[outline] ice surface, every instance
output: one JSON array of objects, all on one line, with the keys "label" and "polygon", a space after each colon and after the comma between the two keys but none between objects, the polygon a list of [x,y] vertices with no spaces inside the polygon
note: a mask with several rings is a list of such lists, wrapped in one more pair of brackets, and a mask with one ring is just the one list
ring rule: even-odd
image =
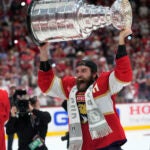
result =
[{"label": "ice surface", "polygon": [[[126,131],[126,133],[128,141],[122,148],[124,149],[122,150],[150,150],[150,128],[149,130],[145,130],[131,131]],[[46,137],[46,145],[47,145],[49,150],[67,150],[66,147],[66,141],[61,141],[61,137],[55,136],[57,137],[51,136],[53,137]],[[17,150],[17,139],[15,139],[13,143],[13,150]]]}]

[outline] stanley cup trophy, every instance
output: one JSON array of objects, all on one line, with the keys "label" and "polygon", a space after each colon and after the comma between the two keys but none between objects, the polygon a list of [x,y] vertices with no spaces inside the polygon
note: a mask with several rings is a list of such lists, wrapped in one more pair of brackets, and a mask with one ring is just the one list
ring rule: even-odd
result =
[{"label": "stanley cup trophy", "polygon": [[89,4],[84,2],[83,0],[32,0],[32,1],[28,9],[27,23],[29,31],[33,39],[36,43],[52,42],[65,41],[72,40],[85,39],[90,35],[92,31],[97,29],[100,28],[111,25],[117,29],[120,30],[126,27],[131,27],[132,23],[132,11],[130,3],[128,0],[115,0],[111,7],[106,7],[99,5],[98,6]]}]

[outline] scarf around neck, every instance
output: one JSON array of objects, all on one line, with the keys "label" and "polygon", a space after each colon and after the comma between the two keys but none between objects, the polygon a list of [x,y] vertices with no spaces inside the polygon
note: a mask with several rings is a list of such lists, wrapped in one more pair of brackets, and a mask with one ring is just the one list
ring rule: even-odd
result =
[{"label": "scarf around neck", "polygon": [[[89,129],[90,134],[92,139],[95,139],[100,138],[106,136],[112,132],[112,131],[104,117],[104,116],[100,110],[97,106],[94,100],[92,92],[93,87],[93,83],[87,90],[85,94],[85,100],[87,113]],[[75,85],[71,90],[67,106],[69,119],[69,150],[81,150],[82,148],[83,139],[82,138],[82,131],[81,127],[80,118],[79,112],[76,100],[77,87]]]}]

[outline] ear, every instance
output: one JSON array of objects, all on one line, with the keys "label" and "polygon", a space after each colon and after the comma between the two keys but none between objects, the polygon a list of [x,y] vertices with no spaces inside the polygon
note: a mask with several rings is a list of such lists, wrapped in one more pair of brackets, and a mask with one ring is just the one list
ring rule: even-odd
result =
[{"label": "ear", "polygon": [[93,72],[93,78],[95,81],[98,77],[98,76],[96,71],[94,74]]}]

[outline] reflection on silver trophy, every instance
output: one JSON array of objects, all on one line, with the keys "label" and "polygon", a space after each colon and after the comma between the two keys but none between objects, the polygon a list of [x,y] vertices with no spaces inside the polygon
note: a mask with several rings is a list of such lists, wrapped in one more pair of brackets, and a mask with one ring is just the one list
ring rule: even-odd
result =
[{"label": "reflection on silver trophy", "polygon": [[130,3],[128,0],[115,0],[111,7],[106,7],[99,5],[93,5],[83,2],[83,0],[33,0],[28,9],[28,14],[27,21],[29,30],[32,36],[36,42],[40,43],[47,42],[51,42],[66,41],[71,40],[84,39],[88,37],[91,33],[92,31],[97,29],[100,28],[111,25],[117,29],[120,30],[126,27],[131,27],[132,21],[132,11]]}]

